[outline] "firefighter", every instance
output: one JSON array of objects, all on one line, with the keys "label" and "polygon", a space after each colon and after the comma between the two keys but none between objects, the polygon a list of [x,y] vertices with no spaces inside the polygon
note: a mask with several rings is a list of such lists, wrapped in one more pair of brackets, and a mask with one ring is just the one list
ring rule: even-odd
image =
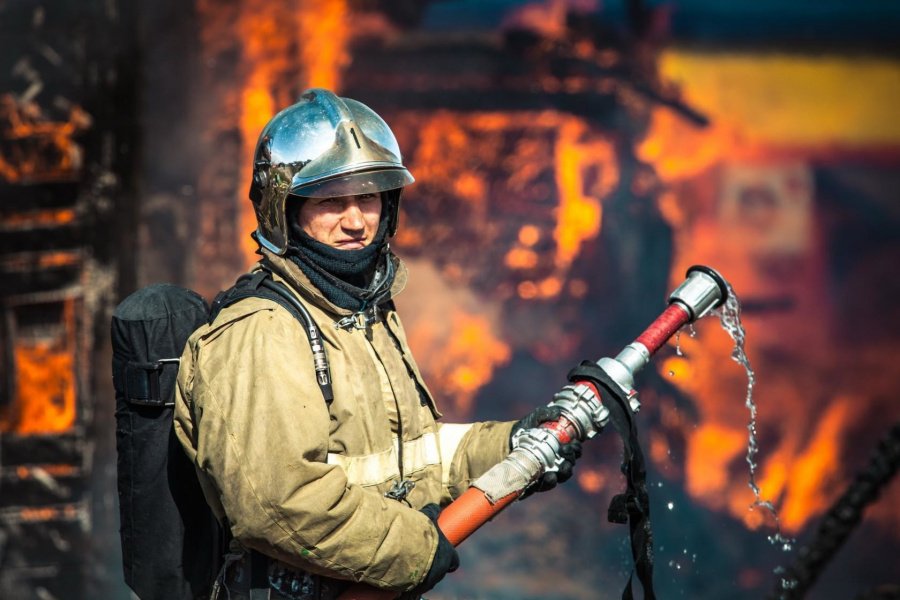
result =
[{"label": "firefighter", "polygon": [[[403,327],[392,300],[406,285],[408,271],[387,243],[397,228],[401,190],[415,180],[403,165],[398,145],[388,125],[366,105],[319,88],[304,92],[299,102],[276,115],[262,131],[255,153],[250,195],[259,225],[254,234],[262,258],[253,270],[266,270],[304,305],[323,337],[334,400],[324,400],[309,339],[293,315],[269,299],[250,297],[223,308],[211,323],[192,334],[181,359],[176,400],[175,432],[195,465],[207,500],[233,539],[214,593],[232,599],[251,597],[261,586],[264,598],[319,599],[335,598],[351,582],[362,582],[416,599],[459,565],[457,553],[435,523],[440,508],[466,490],[470,482],[509,454],[512,430],[535,426],[556,414],[544,406],[518,422],[445,423],[411,353]],[[547,473],[537,485],[546,490],[568,477],[581,448],[576,443],[563,448],[566,459],[558,473]]]}]

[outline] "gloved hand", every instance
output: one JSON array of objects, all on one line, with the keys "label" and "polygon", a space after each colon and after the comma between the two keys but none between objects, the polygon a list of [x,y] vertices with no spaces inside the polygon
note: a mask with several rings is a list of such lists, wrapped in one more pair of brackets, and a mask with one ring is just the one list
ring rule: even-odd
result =
[{"label": "gloved hand", "polygon": [[431,503],[422,508],[420,512],[424,513],[433,522],[438,534],[438,545],[430,568],[422,582],[412,590],[402,595],[401,600],[408,600],[419,599],[421,595],[435,587],[447,573],[455,571],[459,566],[459,557],[455,548],[443,533],[437,523],[437,519],[440,512],[438,505]]},{"label": "gloved hand", "polygon": [[[557,472],[547,472],[527,491],[524,497],[535,491],[540,492],[547,491],[570,479],[573,473],[574,463],[582,456],[582,446],[580,441],[574,440],[561,446],[559,453],[564,460],[559,466]],[[513,449],[513,440],[517,431],[524,429],[529,429],[537,427],[544,422],[557,420],[562,415],[562,409],[556,406],[552,407],[544,405],[537,408],[513,425],[510,438],[510,448]]]}]

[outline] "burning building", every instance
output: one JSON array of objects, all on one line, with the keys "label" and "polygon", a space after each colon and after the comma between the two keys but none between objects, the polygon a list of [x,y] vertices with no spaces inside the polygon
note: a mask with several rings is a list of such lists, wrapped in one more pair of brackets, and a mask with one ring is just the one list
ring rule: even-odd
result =
[{"label": "burning building", "polygon": [[[262,125],[307,87],[326,86],[370,105],[392,125],[417,184],[406,190],[396,248],[412,267],[411,285],[398,300],[417,357],[449,420],[512,418],[549,399],[576,361],[615,353],[657,315],[668,291],[691,263],[709,263],[729,278],[744,301],[748,346],[758,379],[759,485],[779,508],[784,532],[803,540],[897,414],[891,358],[898,344],[891,267],[900,250],[893,202],[900,138],[888,101],[897,91],[898,62],[839,38],[830,54],[808,39],[780,53],[762,55],[749,39],[687,50],[677,44],[686,26],[668,10],[631,1],[625,10],[589,2],[525,2],[484,9],[481,21],[449,3],[303,0],[299,2],[196,2],[124,7],[116,3],[88,3],[69,14],[50,1],[0,8],[4,47],[0,96],[0,154],[4,287],[0,327],[3,536],[0,540],[0,590],[61,599],[69,589],[124,597],[115,552],[111,402],[105,322],[114,303],[144,283],[172,280],[211,297],[254,260],[252,209],[246,199],[253,148]],[[773,586],[771,570],[791,557],[765,542],[773,526],[762,510],[748,510],[746,376],[729,358],[731,341],[708,319],[643,375],[641,426],[652,465],[658,584],[664,595],[758,597]],[[437,598],[613,598],[630,567],[623,534],[605,523],[605,505],[620,486],[615,444],[600,439],[577,466],[577,485],[514,507],[463,547],[463,571],[436,590]],[[892,575],[873,558],[900,546],[896,484],[863,522],[873,547],[845,557],[825,581],[842,595],[863,591]],[[74,47],[59,47],[67,17],[80,25]],[[569,532],[547,546],[550,531]]]}]

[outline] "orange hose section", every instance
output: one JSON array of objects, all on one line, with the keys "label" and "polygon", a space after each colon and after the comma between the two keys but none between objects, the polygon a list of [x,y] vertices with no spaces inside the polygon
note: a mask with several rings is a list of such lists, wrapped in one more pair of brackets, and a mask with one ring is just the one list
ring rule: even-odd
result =
[{"label": "orange hose section", "polygon": [[453,545],[457,546],[476,530],[486,523],[505,508],[517,498],[521,492],[514,492],[501,499],[492,505],[482,491],[474,487],[470,488],[444,509],[439,516],[438,524],[445,535]]},{"label": "orange hose section", "polygon": [[[457,546],[476,530],[486,523],[510,504],[517,499],[521,492],[513,492],[492,505],[481,490],[471,487],[440,513],[438,520],[438,525],[444,534],[453,545]],[[339,600],[393,600],[399,594],[390,591],[380,590],[361,584],[356,584],[339,596]]]}]

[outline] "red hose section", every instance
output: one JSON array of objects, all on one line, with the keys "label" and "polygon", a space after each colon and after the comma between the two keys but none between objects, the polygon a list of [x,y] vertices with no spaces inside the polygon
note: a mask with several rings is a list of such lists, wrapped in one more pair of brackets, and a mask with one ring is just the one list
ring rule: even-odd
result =
[{"label": "red hose section", "polygon": [[[570,442],[577,437],[578,432],[576,426],[565,417],[561,416],[558,421],[550,421],[542,423],[539,427],[549,430],[562,445]],[[594,387],[588,383],[592,388]]]},{"label": "red hose section", "polygon": [[690,321],[690,315],[684,307],[677,303],[672,303],[636,340],[636,342],[643,344],[648,350],[651,355],[655,353],[684,325]]}]

